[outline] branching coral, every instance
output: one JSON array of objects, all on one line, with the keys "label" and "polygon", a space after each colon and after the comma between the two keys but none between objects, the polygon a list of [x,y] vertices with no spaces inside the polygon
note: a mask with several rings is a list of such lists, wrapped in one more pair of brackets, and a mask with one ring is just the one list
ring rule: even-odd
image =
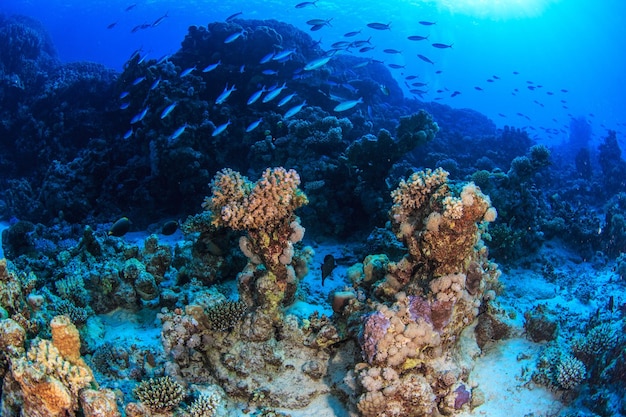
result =
[{"label": "branching coral", "polygon": [[144,404],[149,407],[152,411],[159,412],[168,411],[174,409],[185,398],[185,391],[182,385],[177,382],[168,376],[157,378],[152,378],[146,381],[142,381],[133,391],[134,395]]}]

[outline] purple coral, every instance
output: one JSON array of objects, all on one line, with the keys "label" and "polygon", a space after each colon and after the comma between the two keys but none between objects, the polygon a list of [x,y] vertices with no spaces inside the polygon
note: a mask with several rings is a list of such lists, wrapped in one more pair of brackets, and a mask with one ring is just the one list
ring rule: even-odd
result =
[{"label": "purple coral", "polygon": [[461,384],[456,388],[455,393],[456,394],[454,403],[454,407],[457,411],[458,410],[464,405],[470,401],[471,396],[470,392],[466,389],[465,385]]},{"label": "purple coral", "polygon": [[390,325],[390,320],[381,312],[378,311],[366,316],[360,340],[362,349],[368,363],[372,364],[376,355],[378,342],[383,339]]},{"label": "purple coral", "polygon": [[429,323],[432,323],[431,316],[432,313],[430,303],[425,299],[421,297],[417,296],[409,296],[409,311],[411,320],[415,321],[419,318],[425,319],[424,320]]}]

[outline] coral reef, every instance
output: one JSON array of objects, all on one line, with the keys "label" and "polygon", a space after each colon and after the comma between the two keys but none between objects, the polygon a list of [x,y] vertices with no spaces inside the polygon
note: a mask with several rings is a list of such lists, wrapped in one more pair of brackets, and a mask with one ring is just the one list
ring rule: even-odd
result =
[{"label": "coral reef", "polygon": [[168,376],[155,378],[140,382],[133,392],[136,398],[154,412],[159,412],[170,411],[178,406],[185,396],[185,391],[183,386]]}]

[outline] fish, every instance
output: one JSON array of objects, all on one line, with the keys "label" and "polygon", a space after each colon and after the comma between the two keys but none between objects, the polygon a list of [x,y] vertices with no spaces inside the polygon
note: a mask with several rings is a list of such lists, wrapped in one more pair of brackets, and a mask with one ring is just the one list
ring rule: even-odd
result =
[{"label": "fish", "polygon": [[272,90],[263,98],[262,102],[265,103],[269,102],[278,97],[281,93],[286,87],[286,83],[283,83],[283,85]]},{"label": "fish", "polygon": [[359,52],[363,53],[366,52],[370,51],[376,48],[372,46],[373,47],[363,47],[359,49]]},{"label": "fish", "polygon": [[247,134],[248,133],[251,132],[258,127],[263,120],[263,118],[261,118],[256,121],[252,122],[246,129]]},{"label": "fish", "polygon": [[218,97],[215,102],[217,104],[222,104],[226,101],[233,91],[236,91],[236,88],[234,84],[229,90],[228,85],[227,83],[223,91]]},{"label": "fish", "polygon": [[153,83],[150,88],[150,90],[153,90],[157,88],[160,83],[162,79],[159,76]]},{"label": "fish", "polygon": [[392,64],[388,64],[389,67],[393,69],[401,69],[407,67],[404,65],[395,64],[391,63]]},{"label": "fish", "polygon": [[437,22],[423,21],[419,21],[418,23],[422,25],[427,26],[435,25],[436,23]]},{"label": "fish", "polygon": [[134,132],[132,128],[130,129],[123,135],[123,139],[128,139],[132,136]]},{"label": "fish", "polygon": [[271,61],[275,54],[276,53],[272,52],[270,53],[269,53],[263,57],[261,59],[259,62],[260,64],[264,64],[270,61]]},{"label": "fish", "polygon": [[167,11],[164,15],[156,19],[151,25],[153,27],[155,27],[159,25],[164,19],[168,17],[168,13]]},{"label": "fish", "polygon": [[171,235],[177,231],[179,226],[178,222],[174,220],[170,220],[163,224],[162,228],[161,229],[161,234],[168,236]]},{"label": "fish", "polygon": [[434,65],[434,62],[432,61],[427,57],[423,55],[419,54],[417,54],[417,57],[421,59],[423,61],[431,64]]},{"label": "fish", "polygon": [[614,305],[614,297],[612,294],[609,298],[608,302],[607,309],[611,314],[613,313]]},{"label": "fish", "polygon": [[176,140],[185,130],[188,125],[186,122],[185,124],[180,127],[174,131],[170,137],[168,138],[170,142],[171,141]]},{"label": "fish", "polygon": [[361,30],[357,31],[355,31],[349,32],[344,34],[344,37],[352,37],[357,35],[361,33]]},{"label": "fish", "polygon": [[162,112],[160,118],[163,119],[169,115],[174,109],[177,105],[177,103],[179,102],[175,101],[174,102],[167,106]]},{"label": "fish", "polygon": [[417,87],[422,87],[427,86],[428,83],[420,82],[415,82],[410,85]]},{"label": "fish", "polygon": [[288,103],[291,99],[297,95],[297,93],[293,93],[288,95],[279,101],[278,106],[279,107],[281,107]]},{"label": "fish", "polygon": [[180,78],[182,78],[191,74],[196,68],[196,66],[195,66],[188,68],[180,72]]},{"label": "fish", "polygon": [[352,67],[354,69],[362,68],[370,64],[370,61],[368,60],[361,62],[357,64]]},{"label": "fish", "polygon": [[561,89],[560,91],[564,93],[567,93],[569,91],[566,89]]},{"label": "fish", "polygon": [[420,41],[428,39],[429,36],[425,36],[413,35],[412,36],[408,36],[408,38],[406,39],[413,41]]},{"label": "fish", "polygon": [[121,103],[119,108],[120,110],[124,110],[128,108],[130,106],[130,102],[125,102]]},{"label": "fish", "polygon": [[107,29],[111,29],[115,27],[116,26],[118,22],[112,22],[114,23],[109,23],[111,24],[107,25]]},{"label": "fish", "polygon": [[375,22],[371,23],[369,23],[368,22],[367,27],[377,30],[389,30],[391,29],[390,24],[391,26],[391,22],[387,24],[386,24]]},{"label": "fish", "polygon": [[123,217],[114,222],[109,230],[107,235],[118,237],[124,236],[130,229],[131,222],[127,217]]},{"label": "fish", "polygon": [[237,17],[243,14],[243,12],[241,11],[239,12],[238,12],[229,16],[225,19],[226,22],[230,22],[231,21]]},{"label": "fish", "polygon": [[138,5],[135,3],[133,4],[132,4],[125,8],[125,12],[127,12],[135,8]]},{"label": "fish", "polygon": [[322,276],[321,283],[323,287],[326,278],[331,275],[333,271],[336,267],[335,259],[333,255],[332,254],[328,254],[324,257],[324,261],[321,265],[321,278]]},{"label": "fish", "polygon": [[410,76],[406,76],[405,79],[408,80],[412,80],[420,77],[416,76],[417,75],[408,75]]},{"label": "fish", "polygon": [[393,54],[400,54],[403,52],[395,49],[384,49],[383,51],[384,53]]},{"label": "fish", "polygon": [[247,105],[250,105],[254,103],[260,98],[263,93],[267,91],[264,85],[264,87],[257,91],[251,95],[247,102]]},{"label": "fish", "polygon": [[233,33],[226,38],[223,43],[226,44],[232,43],[233,42],[245,34],[245,30],[241,30],[241,31]]},{"label": "fish", "polygon": [[331,46],[336,49],[340,48],[344,48],[350,46],[351,44],[350,42],[346,41],[340,41],[333,43]]},{"label": "fish", "polygon": [[331,18],[326,20],[320,19],[313,19],[309,20],[306,22],[308,25],[315,26],[326,26],[326,25],[330,26],[330,21],[334,18]]},{"label": "fish", "polygon": [[301,111],[304,106],[306,106],[306,100],[305,100],[300,104],[295,106],[286,111],[286,112],[283,117],[286,118],[292,117],[300,111]]},{"label": "fish", "polygon": [[316,6],[317,0],[313,1],[307,1],[296,4],[295,7],[296,8],[300,9],[309,6]]},{"label": "fish", "polygon": [[314,70],[320,68],[326,64],[330,61],[331,57],[321,57],[323,58],[316,59],[312,61],[311,61],[304,66],[304,71],[309,71]]},{"label": "fish", "polygon": [[352,42],[352,46],[357,47],[361,47],[367,44],[371,44],[371,37],[370,37],[366,40],[360,40]]},{"label": "fish", "polygon": [[451,95],[450,97],[456,97],[456,96],[461,94],[462,93],[458,91],[454,91]]},{"label": "fish", "polygon": [[358,100],[350,100],[339,103],[333,110],[336,112],[340,112],[349,110],[361,103],[363,103],[363,100],[361,96]]},{"label": "fish", "polygon": [[143,82],[147,78],[144,76],[139,76],[141,77],[137,77],[132,83],[133,86],[135,86]]},{"label": "fish", "polygon": [[120,93],[119,98],[122,99],[123,99],[129,96],[131,94],[128,91],[124,91]]},{"label": "fish", "polygon": [[202,71],[203,73],[207,73],[212,71],[218,67],[220,64],[221,66],[221,60],[218,60],[218,62],[211,64],[207,65]]},{"label": "fish", "polygon": [[289,50],[285,50],[275,54],[271,59],[276,61],[280,61],[285,59],[289,57],[291,55],[296,52],[295,50],[291,49]]},{"label": "fish", "polygon": [[475,86],[474,89],[478,91],[483,91],[483,88],[479,87],[480,86]]},{"label": "fish", "polygon": [[146,108],[139,113],[134,116],[131,120],[131,124],[134,124],[140,122],[146,115],[149,109],[149,106],[146,107]]},{"label": "fish", "polygon": [[267,75],[278,75],[278,71],[270,69],[267,69],[262,71],[262,74]]},{"label": "fish", "polygon": [[217,126],[213,132],[212,133],[212,137],[218,136],[220,134],[224,132],[231,123],[231,122],[230,118],[227,122],[221,125]]},{"label": "fish", "polygon": [[326,25],[313,25],[312,27],[311,25],[310,31],[317,31],[323,28]]},{"label": "fish", "polygon": [[450,45],[439,43],[433,43],[432,46],[436,48],[443,49],[452,48],[453,44],[448,44]]},{"label": "fish", "polygon": [[385,85],[382,85],[382,83],[379,87],[381,91],[385,96],[389,96],[390,92],[389,88]]}]

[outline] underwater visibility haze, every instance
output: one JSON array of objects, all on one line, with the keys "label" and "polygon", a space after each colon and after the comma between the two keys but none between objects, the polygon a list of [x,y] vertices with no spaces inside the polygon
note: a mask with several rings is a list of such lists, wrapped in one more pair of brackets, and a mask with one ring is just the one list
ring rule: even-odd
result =
[{"label": "underwater visibility haze", "polygon": [[238,2],[148,0],[74,1],[3,0],[0,4],[0,324],[0,417],[123,416],[507,416],[626,416],[626,49],[626,5],[616,0],[574,0],[252,1]]}]

